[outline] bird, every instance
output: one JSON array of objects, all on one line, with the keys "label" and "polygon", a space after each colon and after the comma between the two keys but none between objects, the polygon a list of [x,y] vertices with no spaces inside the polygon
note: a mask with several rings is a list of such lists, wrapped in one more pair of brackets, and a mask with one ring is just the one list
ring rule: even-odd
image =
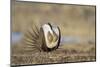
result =
[{"label": "bird", "polygon": [[36,50],[48,52],[55,50],[59,47],[60,43],[61,35],[60,28],[56,25],[54,25],[50,23],[46,23],[44,24],[39,28],[34,24],[35,25],[30,27],[32,28],[28,29],[28,31],[24,34],[23,43],[24,44],[28,46],[26,47],[30,47],[29,50],[30,48],[34,49],[35,47],[35,51]]}]

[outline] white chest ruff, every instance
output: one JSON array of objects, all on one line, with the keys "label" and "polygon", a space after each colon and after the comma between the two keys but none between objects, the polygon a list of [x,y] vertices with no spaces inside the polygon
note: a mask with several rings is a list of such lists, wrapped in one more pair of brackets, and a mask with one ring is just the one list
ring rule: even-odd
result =
[{"label": "white chest ruff", "polygon": [[[55,47],[58,44],[58,40],[56,42],[51,42],[50,44],[48,40],[48,37],[47,37],[48,32],[50,32],[53,35],[53,31],[57,34],[57,36],[59,36],[59,30],[57,29],[57,27],[52,27],[52,30],[51,30],[50,26],[48,24],[45,24],[42,27],[44,32],[45,43],[46,43],[46,45],[48,48],[52,48]],[[52,31],[52,30],[54,30]]]}]

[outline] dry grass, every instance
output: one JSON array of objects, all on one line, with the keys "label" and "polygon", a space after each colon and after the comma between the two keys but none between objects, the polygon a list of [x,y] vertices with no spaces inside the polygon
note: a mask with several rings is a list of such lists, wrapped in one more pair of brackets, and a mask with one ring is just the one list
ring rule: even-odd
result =
[{"label": "dry grass", "polygon": [[[92,43],[92,45],[88,44],[86,45],[80,44],[82,45],[78,44],[79,45],[76,44],[75,46],[71,45],[64,45],[60,46],[57,50],[50,52],[43,52],[35,51],[35,52],[32,50],[28,50],[24,52],[22,50],[17,52],[15,49],[16,52],[12,53],[12,60],[11,61],[12,65],[20,65],[35,64],[41,64],[56,63],[63,63],[67,62],[65,63],[70,62],[76,62],[91,61],[95,61],[96,60],[95,51],[95,47]],[[19,49],[17,49],[17,50],[21,50]]]}]

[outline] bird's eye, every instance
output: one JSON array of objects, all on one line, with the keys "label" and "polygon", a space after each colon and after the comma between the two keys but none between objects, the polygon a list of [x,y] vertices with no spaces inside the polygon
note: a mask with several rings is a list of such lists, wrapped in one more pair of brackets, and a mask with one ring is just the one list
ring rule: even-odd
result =
[{"label": "bird's eye", "polygon": [[47,37],[50,44],[53,40],[53,37],[51,33],[49,32],[48,31]]}]

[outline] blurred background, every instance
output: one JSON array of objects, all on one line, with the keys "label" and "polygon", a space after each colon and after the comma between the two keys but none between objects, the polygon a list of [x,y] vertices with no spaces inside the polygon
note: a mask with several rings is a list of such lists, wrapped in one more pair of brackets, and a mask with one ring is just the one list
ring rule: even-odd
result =
[{"label": "blurred background", "polygon": [[[87,5],[88,6],[84,5],[86,6],[78,5],[62,4],[41,3],[33,2],[21,2],[13,0],[12,0],[11,13],[12,21],[11,26],[12,24],[12,42],[14,41],[18,41],[21,37],[22,33],[23,35],[24,31],[26,31],[29,26],[30,28],[30,25],[34,25],[34,24],[39,27],[43,24],[49,22],[51,23],[59,26],[61,30],[62,39],[60,40],[64,41],[61,43],[66,42],[79,42],[90,41],[95,43],[95,26],[96,22],[95,19],[95,15],[96,9],[95,11],[95,6],[91,6]],[[21,32],[21,35],[20,34]]]},{"label": "blurred background", "polygon": [[[12,40],[11,46],[12,48],[11,53],[12,51],[11,59],[12,57],[11,63],[15,65],[18,64],[18,65],[23,64],[37,64],[54,63],[73,62],[90,61],[95,61],[96,59],[96,45],[95,36],[96,30],[95,32],[96,24],[96,7],[92,5],[81,5],[63,4],[46,3],[34,2],[24,2],[12,0],[11,11],[11,24]],[[35,25],[38,26],[39,29],[43,24],[47,23],[49,22],[58,26],[60,26],[59,27],[61,31],[61,40],[59,48],[54,51],[48,52],[39,52],[35,51],[36,49],[31,47],[28,45],[22,45],[25,43],[21,43],[19,42],[24,39],[22,39],[24,33],[27,32],[27,28],[28,30],[31,26],[34,27]]]}]

